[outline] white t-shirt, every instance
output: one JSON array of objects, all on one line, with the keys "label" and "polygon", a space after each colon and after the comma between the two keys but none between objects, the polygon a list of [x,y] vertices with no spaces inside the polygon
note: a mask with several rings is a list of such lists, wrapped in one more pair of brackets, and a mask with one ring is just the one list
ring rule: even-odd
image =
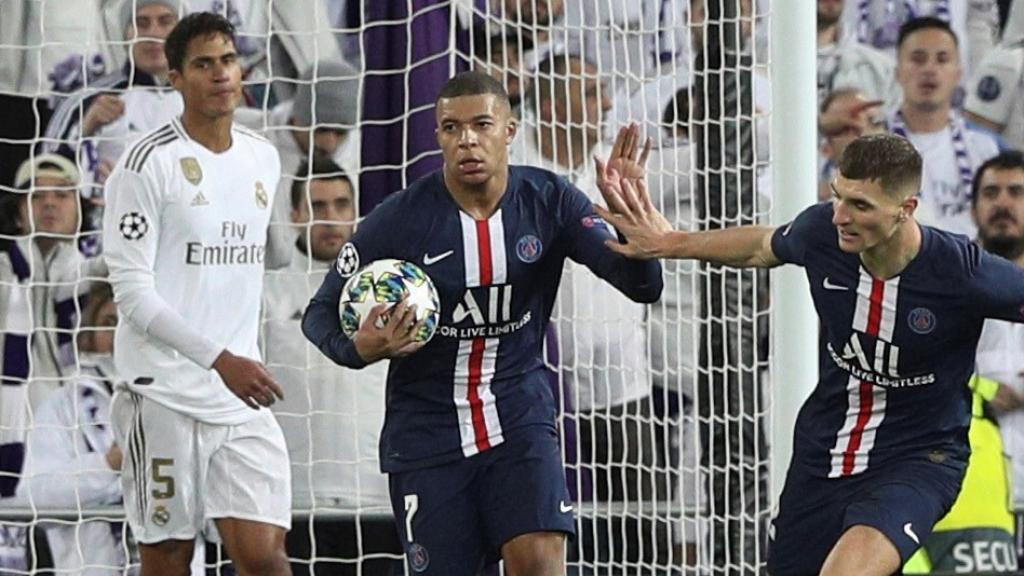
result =
[{"label": "white t-shirt", "polygon": [[387,477],[380,472],[378,453],[379,435],[384,422],[387,361],[377,362],[358,371],[338,366],[322,354],[301,333],[301,317],[332,263],[314,260],[294,247],[288,267],[266,273],[262,338],[267,368],[285,391],[285,399],[274,404],[273,409],[284,433],[291,461],[293,504],[303,508],[315,499],[316,505],[355,511],[377,510],[390,513]]},{"label": "white t-shirt", "polygon": [[[980,375],[997,381],[1010,387],[1019,394],[1024,394],[1024,325],[998,320],[989,319],[985,321],[976,356],[977,367],[976,372]],[[999,426],[1003,438],[1005,453],[1011,457],[1013,469],[1013,499],[1018,507],[1024,503],[1024,410],[1019,410],[999,416]]]},{"label": "white t-shirt", "polygon": [[[645,305],[634,302],[581,265],[567,259],[551,319],[556,322],[560,346],[559,357],[565,384],[575,389],[576,407],[580,410],[590,410],[621,405],[646,396],[650,393],[649,359],[645,326]],[[544,167],[563,175],[595,202],[600,199],[593,162],[589,159],[594,153],[607,159],[609,149],[600,147],[586,154],[588,161],[574,169],[562,167],[543,157],[537,145],[537,134],[525,129],[519,136],[524,141],[511,163]]]},{"label": "white t-shirt", "polygon": [[1003,126],[1002,134],[1013,148],[1024,151],[1024,39],[1013,45],[1002,45],[993,50],[979,65],[969,82],[965,104],[965,109],[987,120]]},{"label": "white t-shirt", "polygon": [[[971,237],[976,236],[976,227],[970,215],[970,187],[962,180],[953,141],[952,128],[948,124],[945,129],[930,133],[918,133],[908,132],[909,139],[923,158],[923,177],[917,219],[922,223]],[[986,160],[998,154],[999,150],[995,138],[988,133],[966,127],[963,132],[969,161],[973,172]]]},{"label": "white t-shirt", "polygon": [[[129,146],[107,183],[104,228],[105,255],[121,318],[115,337],[116,364],[132,390],[171,409],[212,424],[239,424],[256,414],[226,387],[219,375],[209,367],[222,349],[256,360],[261,359],[257,343],[267,228],[281,169],[277,152],[268,141],[243,127],[233,127],[231,148],[215,154],[189,137],[178,119]],[[176,347],[158,333],[170,325],[176,326]],[[205,341],[199,351],[190,348],[196,340]]]}]

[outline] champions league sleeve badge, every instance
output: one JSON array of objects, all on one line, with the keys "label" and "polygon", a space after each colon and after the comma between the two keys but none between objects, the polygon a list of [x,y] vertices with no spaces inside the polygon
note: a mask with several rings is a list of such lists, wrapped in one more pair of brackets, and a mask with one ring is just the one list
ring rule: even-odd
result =
[{"label": "champions league sleeve badge", "polygon": [[360,258],[356,247],[351,242],[347,242],[342,248],[337,258],[336,264],[336,268],[338,272],[343,278],[347,278],[356,272],[359,268]]},{"label": "champions league sleeve badge", "polygon": [[130,212],[125,214],[120,218],[119,227],[122,236],[128,240],[137,240],[143,238],[148,231],[148,223],[144,215],[138,212]]}]

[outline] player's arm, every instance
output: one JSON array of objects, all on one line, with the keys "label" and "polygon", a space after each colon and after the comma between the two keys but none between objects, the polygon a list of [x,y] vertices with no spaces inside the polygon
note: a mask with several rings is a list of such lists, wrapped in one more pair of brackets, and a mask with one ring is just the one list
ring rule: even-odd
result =
[{"label": "player's arm", "polygon": [[410,306],[403,300],[389,310],[386,304],[376,305],[363,321],[359,329],[350,340],[342,331],[338,311],[341,292],[345,282],[336,269],[332,267],[320,288],[311,300],[303,316],[302,325],[303,334],[327,357],[339,365],[358,369],[383,359],[403,356],[418,350],[423,344],[414,341],[414,336],[419,326],[415,319],[415,306]]},{"label": "player's arm", "polygon": [[969,302],[979,310],[983,318],[993,318],[1013,322],[1024,323],[1024,268],[1005,259],[991,254],[973,244],[968,247],[971,251],[970,258],[973,263],[973,273],[968,294]]},{"label": "player's arm", "polygon": [[104,256],[110,273],[110,279],[121,318],[157,341],[177,351],[203,368],[216,370],[233,393],[254,409],[274,404],[274,397],[283,398],[283,392],[262,365],[254,360],[234,355],[222,345],[217,344],[189,325],[156,291],[154,274],[159,239],[161,194],[153,176],[133,171],[121,165],[111,175],[105,189],[106,196],[103,223]]},{"label": "player's arm", "polygon": [[331,267],[321,286],[311,300],[303,315],[302,330],[306,338],[336,364],[358,369],[385,358],[399,357],[417,351],[423,344],[412,341],[418,327],[415,321],[415,309],[400,301],[390,312],[385,305],[375,306],[363,321],[358,331],[350,338],[342,331],[338,310],[342,291],[347,280],[358,271],[360,263],[367,264],[393,253],[387,242],[401,226],[397,225],[392,214],[402,212],[391,210],[398,197],[394,196],[377,207],[360,223],[350,242],[343,246],[336,265]]},{"label": "player's arm", "polygon": [[740,268],[751,267],[771,268],[779,265],[783,262],[773,253],[772,245],[775,228],[760,226],[746,226],[712,231],[692,232],[675,231],[653,204],[648,193],[645,180],[633,180],[621,177],[613,171],[609,172],[606,166],[599,165],[599,187],[609,208],[594,206],[598,213],[617,229],[625,242],[608,241],[607,245],[616,252],[630,258],[647,259],[657,258],[696,259]]}]

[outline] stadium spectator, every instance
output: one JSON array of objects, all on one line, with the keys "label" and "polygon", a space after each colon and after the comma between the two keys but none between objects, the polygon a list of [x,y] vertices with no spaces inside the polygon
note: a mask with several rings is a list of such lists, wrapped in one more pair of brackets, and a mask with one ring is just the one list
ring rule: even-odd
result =
[{"label": "stadium spectator", "polygon": [[[0,239],[0,337],[3,341],[0,351],[3,384],[0,391],[0,498],[9,499],[14,497],[23,463],[25,437],[32,424],[31,414],[68,377],[75,373],[75,348],[72,337],[78,311],[89,288],[88,277],[102,274],[102,264],[81,255],[74,241],[82,217],[77,186],[79,175],[73,163],[60,155],[39,155],[24,162],[17,171],[15,182],[19,192],[3,196],[0,217],[6,219],[3,232],[10,235]],[[5,539],[16,541],[23,526],[4,526]]]},{"label": "stadium spectator", "polygon": [[[967,88],[967,96],[964,104],[965,116],[979,125],[1003,136],[1011,147],[1024,150],[1024,38],[1019,37],[1013,42],[1003,41],[982,60],[972,76]],[[1019,3],[1020,8],[1015,9],[1024,16],[1024,3]]]},{"label": "stadium spectator", "polygon": [[315,350],[301,334],[301,316],[314,292],[352,233],[357,211],[352,183],[341,167],[327,157],[317,155],[297,169],[290,193],[292,222],[301,227],[288,267],[268,273],[265,279],[263,345],[268,370],[289,394],[272,408],[284,432],[292,464],[293,508],[331,511],[349,515],[355,519],[313,518],[310,525],[296,526],[288,535],[287,546],[294,573],[325,574],[401,574],[402,561],[375,556],[390,553],[397,559],[403,553],[391,516],[386,476],[380,473],[377,444],[384,419],[385,390],[388,362],[377,363],[361,371],[339,368]]},{"label": "stadium spectator", "polygon": [[820,106],[828,94],[840,89],[859,89],[869,100],[883,100],[890,108],[899,104],[899,89],[894,80],[895,72],[895,60],[891,55],[864,43],[858,42],[856,34],[845,34],[840,20],[844,4],[851,0],[817,0],[817,55],[818,97]]},{"label": "stadium spectator", "polygon": [[[1019,510],[1024,504],[1024,354],[1024,326],[989,319],[985,324],[978,348],[977,361],[979,374],[1000,383],[998,392],[990,404],[998,420],[1007,453],[1011,459],[1013,470],[1012,500]],[[979,227],[979,240],[986,249],[1024,267],[1024,159],[1019,152],[1006,152],[991,159],[979,169],[978,185],[974,195],[975,205],[973,211]]]},{"label": "stadium spectator", "polygon": [[[574,400],[578,422],[580,473],[593,482],[593,494],[583,496],[596,502],[639,502],[659,499],[653,487],[654,441],[651,425],[651,381],[645,324],[646,306],[633,301],[582,266],[568,262],[564,268],[553,315],[558,334],[560,366],[563,382]],[[510,156],[512,163],[545,168],[561,175],[578,188],[596,197],[594,154],[608,155],[609,150],[601,145],[601,127],[612,102],[594,64],[576,55],[553,55],[541,62],[532,81],[537,89],[526,100],[536,112],[537,128],[525,127],[518,136],[523,140],[522,153]],[[642,528],[635,522],[628,526],[624,515],[614,517],[612,527],[603,519],[580,530],[584,562],[639,560]],[[651,143],[647,143],[634,173],[624,175],[631,178],[643,177]],[[619,145],[629,147],[641,139],[635,124]],[[609,543],[606,534],[614,535]]]},{"label": "stadium spectator", "polygon": [[86,88],[63,100],[55,110],[40,146],[44,152],[58,152],[76,160],[87,180],[84,185],[96,183],[95,189],[82,191],[89,198],[103,195],[99,187],[129,142],[141,135],[166,124],[181,113],[183,107],[180,95],[167,84],[167,62],[163,47],[163,41],[177,22],[183,0],[128,0],[122,5],[121,20],[123,39],[131,45],[130,57],[118,72],[97,79]]},{"label": "stadium spectator", "polygon": [[11,187],[18,166],[30,155],[36,140],[44,133],[51,110],[63,95],[71,93],[117,67],[124,57],[124,51],[118,44],[109,40],[121,37],[117,22],[118,9],[123,0],[83,0],[69,4],[60,2],[40,2],[36,0],[4,0],[0,22],[0,37],[5,47],[0,52],[0,186]]},{"label": "stadium spectator", "polygon": [[291,191],[297,168],[313,154],[325,154],[352,176],[351,182],[358,198],[358,175],[360,171],[361,137],[358,126],[361,97],[359,73],[345,62],[321,60],[301,74],[294,100],[285,101],[273,108],[265,117],[262,109],[239,109],[236,113],[236,120],[254,130],[261,131],[276,148],[281,158],[282,176],[273,207],[267,257],[268,269],[286,265],[293,252],[299,229],[291,223]]},{"label": "stadium spectator", "polygon": [[[991,319],[985,321],[978,347],[976,374],[969,380],[972,393],[972,417],[969,433],[971,454],[961,490],[950,512],[935,525],[934,531],[903,569],[904,574],[931,573],[1016,573],[1018,566],[1014,538],[1014,521],[1008,456],[1011,461],[1018,453],[1006,450],[995,416],[1019,410],[1024,404],[1018,391],[1021,375],[1011,373],[1022,348],[1010,349],[1020,325]],[[972,185],[972,214],[979,231],[978,243],[987,250],[1017,263],[1024,252],[1024,158],[1017,152],[1008,152],[989,159],[979,168]],[[1006,385],[991,378],[999,375]],[[990,340],[994,336],[1007,337],[998,341]]]},{"label": "stadium spectator", "polygon": [[241,71],[230,22],[213,13],[193,13],[180,20],[165,43],[171,83],[182,95],[185,107],[181,118],[143,137],[125,152],[107,182],[103,232],[104,253],[121,318],[116,331],[115,363],[127,386],[115,394],[111,418],[118,444],[125,449],[122,478],[126,515],[139,546],[144,574],[183,573],[192,557],[196,536],[216,531],[239,574],[283,575],[290,572],[283,542],[290,523],[290,469],[283,434],[268,407],[284,394],[259,360],[258,335],[264,269],[263,264],[270,209],[280,176],[278,152],[263,138],[233,123],[233,112],[241,97]]},{"label": "stadium spectator", "polygon": [[969,73],[997,43],[999,36],[999,14],[996,0],[846,0],[842,16],[842,27],[845,33],[855,35],[858,42],[870,45],[898,59],[900,28],[910,20],[923,17],[935,18],[947,23],[957,38],[961,39],[962,48],[958,55],[959,66]]},{"label": "stadium spectator", "polygon": [[868,99],[861,91],[855,88],[842,88],[829,93],[822,102],[818,122],[818,127],[821,138],[821,166],[819,180],[819,200],[825,201],[831,198],[830,184],[835,175],[835,166],[848,144],[863,135],[876,133],[884,131],[884,118],[881,113],[882,102]]},{"label": "stadium spectator", "polygon": [[618,229],[625,242],[612,246],[617,252],[641,259],[659,257],[709,259],[737,266],[775,267],[787,262],[806,267],[816,308],[824,326],[820,380],[801,410],[796,426],[794,452],[772,528],[767,570],[776,574],[845,574],[886,575],[894,573],[929,536],[935,523],[946,513],[958,494],[970,449],[967,439],[970,407],[966,386],[974,367],[975,351],[985,318],[1024,322],[1024,270],[989,254],[963,236],[918,224],[914,219],[923,161],[906,140],[886,133],[858,138],[845,149],[833,187],[834,200],[807,208],[790,224],[779,228],[745,227],[696,234],[674,231],[650,203],[644,186],[626,186],[620,195],[603,189],[610,210],[596,209]]},{"label": "stadium spectator", "polygon": [[[565,180],[544,169],[508,166],[508,147],[517,132],[503,86],[481,72],[464,72],[449,80],[436,99],[437,136],[445,165],[377,207],[362,223],[313,298],[303,320],[303,332],[323,352],[341,365],[360,367],[387,357],[393,358],[388,378],[386,422],[381,439],[381,468],[390,474],[391,500],[411,570],[428,574],[473,574],[489,559],[502,558],[508,574],[552,575],[565,573],[565,535],[574,533],[573,508],[567,490],[555,421],[557,406],[542,359],[543,338],[565,257],[582,261],[638,301],[656,301],[662,286],[660,266],[625,266],[606,249],[607,229],[586,225],[593,213],[590,201]],[[372,262],[386,256],[422,263],[438,288],[442,309],[436,336],[425,346],[414,338],[423,323],[403,301],[390,310],[381,328],[377,324],[384,307],[377,306],[350,340],[342,333],[337,316],[343,281],[358,270],[360,262]],[[623,166],[634,163],[640,151],[620,148],[622,155],[610,161]]]},{"label": "stadium spectator", "polygon": [[957,37],[946,23],[936,18],[924,17],[908,21],[899,29],[897,79],[903,91],[902,105],[891,113],[888,122],[890,131],[909,140],[921,154],[925,161],[924,177],[917,216],[922,223],[974,237],[976,231],[970,216],[970,190],[975,170],[982,162],[998,153],[998,143],[991,134],[968,125],[953,105],[953,97],[961,76],[961,69]]}]

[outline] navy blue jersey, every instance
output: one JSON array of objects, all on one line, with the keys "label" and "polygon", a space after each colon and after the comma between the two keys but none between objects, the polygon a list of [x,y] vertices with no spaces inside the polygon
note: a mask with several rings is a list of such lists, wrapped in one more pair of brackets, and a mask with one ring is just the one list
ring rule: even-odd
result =
[{"label": "navy blue jersey", "polygon": [[965,462],[970,452],[967,437],[971,403],[967,382],[974,368],[975,351],[985,317],[1024,322],[1024,271],[1007,260],[988,254],[966,237],[923,226],[920,252],[897,277],[885,280],[873,278],[856,255],[840,250],[830,202],[808,208],[789,225],[774,232],[771,249],[780,260],[804,266],[823,331],[819,382],[799,413],[795,431],[793,463],[814,475],[841,477],[860,473],[892,460],[916,456],[951,457]]},{"label": "navy blue jersey", "polygon": [[618,255],[603,244],[612,237],[585,195],[559,176],[545,170],[510,166],[508,186],[497,211],[488,220],[477,220],[462,211],[447,190],[440,171],[427,176],[383,202],[361,223],[307,309],[303,323],[304,333],[322,352],[339,364],[357,368],[365,365],[341,330],[337,310],[342,285],[360,266],[382,258],[402,259],[420,264],[438,288],[442,313],[435,337],[417,353],[391,361],[388,378],[386,418],[381,438],[380,457],[383,472],[410,470],[470,456],[500,444],[515,429],[538,424],[555,426],[556,405],[543,363],[541,346],[566,257],[583,264],[636,301],[653,302],[661,295],[661,266],[655,261],[634,261]]}]

